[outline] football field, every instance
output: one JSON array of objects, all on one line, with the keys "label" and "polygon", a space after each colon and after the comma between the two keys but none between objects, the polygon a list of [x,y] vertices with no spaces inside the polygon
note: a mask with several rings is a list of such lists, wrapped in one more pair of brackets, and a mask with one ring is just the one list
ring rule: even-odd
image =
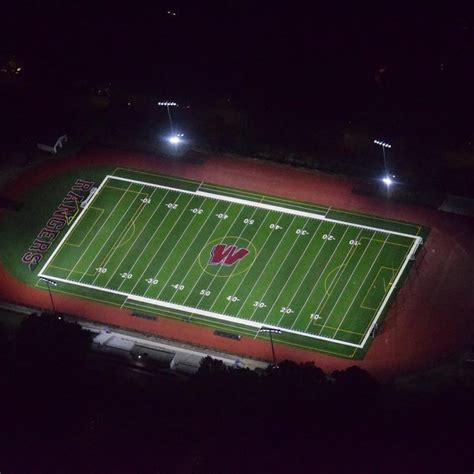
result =
[{"label": "football field", "polygon": [[263,327],[279,330],[285,335],[325,341],[355,348],[363,348],[390,301],[400,279],[421,241],[411,224],[386,228],[347,221],[334,217],[328,208],[306,207],[276,198],[272,200],[249,192],[233,193],[230,189],[183,180],[171,181],[161,184],[143,174],[106,175],[37,275],[57,282],[97,291],[106,296],[119,295],[129,307],[156,308],[156,313],[175,311],[231,328],[245,328],[257,334]]}]

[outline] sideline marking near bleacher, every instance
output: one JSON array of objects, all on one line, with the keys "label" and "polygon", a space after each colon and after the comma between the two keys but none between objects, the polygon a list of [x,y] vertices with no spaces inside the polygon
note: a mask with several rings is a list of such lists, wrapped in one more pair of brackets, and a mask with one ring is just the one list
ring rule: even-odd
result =
[{"label": "sideline marking near bleacher", "polygon": [[[111,211],[111,216],[120,201],[127,193],[132,183],[142,185],[142,190],[136,194],[141,194],[144,186],[163,189],[174,192],[216,200],[234,203],[253,208],[258,208],[290,215],[304,217],[308,219],[318,220],[343,225],[347,228],[351,227],[363,230],[369,230],[386,234],[388,239],[389,235],[396,235],[413,239],[414,242],[407,253],[405,261],[400,267],[402,272],[406,266],[413,249],[422,241],[420,237],[408,234],[327,218],[316,213],[286,208],[275,205],[201,191],[199,189],[192,191],[161,185],[123,178],[116,176],[108,175],[100,185],[97,192],[91,201],[87,203],[83,211],[76,220],[40,271],[38,275],[71,284],[99,290],[123,296],[130,300],[137,301],[156,306],[180,310],[188,313],[190,312],[217,319],[225,320],[242,325],[258,328],[262,326],[261,322],[240,318],[193,307],[149,298],[139,295],[135,295],[95,285],[95,278],[92,285],[79,281],[45,275],[46,269],[63,246],[71,232],[82,218],[90,203],[94,201],[108,180],[116,180],[128,183],[128,189],[117,188],[124,193]],[[335,343],[360,348],[364,346],[365,342],[361,345],[309,333],[287,328],[274,327],[277,329],[282,329],[287,332],[320,339]],[[106,259],[110,258],[117,247],[112,247],[112,252],[107,253]],[[81,259],[81,256],[71,271],[72,274]],[[387,293],[391,294],[395,285],[394,283]],[[126,235],[121,233],[119,241]],[[92,243],[93,239],[86,250],[82,255],[84,255]],[[88,267],[87,272],[93,263],[92,261]],[[108,238],[101,248],[110,240]],[[174,225],[168,234],[173,230]],[[403,244],[393,244],[404,246]],[[400,274],[396,277],[400,279]],[[268,314],[264,321],[268,318]]]}]

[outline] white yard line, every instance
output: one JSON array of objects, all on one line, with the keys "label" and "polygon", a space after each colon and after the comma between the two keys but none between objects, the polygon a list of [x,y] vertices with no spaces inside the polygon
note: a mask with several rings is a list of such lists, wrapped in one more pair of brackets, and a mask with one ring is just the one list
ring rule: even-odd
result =
[{"label": "white yard line", "polygon": [[[117,265],[116,272],[119,271],[120,267],[129,254],[131,250],[141,236],[151,220],[155,215],[160,206],[168,194],[168,190],[163,196],[158,204],[152,213],[144,224],[134,240],[130,244],[125,254]],[[109,279],[106,284],[107,286],[115,275],[112,273]],[[118,287],[119,290],[126,279],[123,279]],[[155,189],[150,196],[150,200],[154,197]],[[143,211],[149,204],[145,204],[142,209]],[[140,215],[142,211],[138,214]],[[134,219],[135,221],[138,217]]]},{"label": "white yard line", "polygon": [[[166,282],[158,294],[156,298],[159,299],[162,293],[168,285],[172,279],[174,275],[176,270],[178,269],[186,255],[188,250],[192,246],[196,239],[200,234],[202,230],[208,221],[211,217],[219,202],[217,202],[210,211],[208,216],[201,225],[198,231],[196,231],[194,236],[186,251],[184,251],[180,259],[171,273],[170,271],[170,275]],[[171,299],[175,296],[177,290],[175,290]],[[197,215],[199,214],[194,214],[192,221]],[[202,206],[205,201],[200,205]],[[186,234],[183,232],[183,236]],[[170,252],[170,256],[171,254],[174,252]]]},{"label": "white yard line", "polygon": [[[184,237],[185,237],[188,229],[191,226],[198,214],[193,214],[190,220],[181,234],[177,241],[175,241],[174,245],[166,257],[161,263],[160,267],[153,278],[153,280],[157,280],[159,275],[163,268],[165,268],[166,263],[171,256],[174,252],[176,248]],[[144,297],[153,284],[150,282],[147,289],[143,293]],[[190,200],[187,205],[185,210],[188,209],[188,205],[192,202]],[[182,212],[179,219],[183,216]]]},{"label": "white yard line", "polygon": [[[318,334],[321,335],[321,334],[332,315],[339,301],[344,293],[352,278],[354,274],[357,270],[360,264],[363,260],[366,253],[370,247],[374,237],[377,235],[374,232],[369,242],[365,247],[359,259],[353,269],[351,273],[339,295],[331,309],[329,313],[321,327]],[[385,246],[386,240],[377,254],[377,256],[374,261],[377,259],[380,253],[381,249]]]},{"label": "white yard line", "polygon": [[[318,252],[311,263],[305,275],[297,289],[294,294],[293,298],[290,302],[289,306],[298,293],[301,287],[301,286],[306,279],[310,271],[317,260],[324,246],[324,243],[328,241],[326,240],[325,240],[318,250]],[[300,312],[295,319],[290,327],[291,328],[292,328],[302,314],[302,311],[308,300],[306,300],[304,304],[301,306],[301,310]],[[333,231],[336,224],[333,224],[328,234],[332,234]],[[314,289],[314,287],[313,286],[313,290],[311,290],[310,295]]]},{"label": "white yard line", "polygon": [[[96,233],[94,237],[89,242],[89,243],[84,251],[83,251],[78,259],[69,273],[68,272],[67,278],[69,278],[71,274],[75,270],[79,263],[83,258],[91,246],[95,239],[100,233],[115,210],[132,185],[132,183],[130,183],[128,187],[117,202],[112,210],[112,211],[106,218]],[[87,273],[87,269],[86,271],[83,273]]]},{"label": "white yard line", "polygon": [[[230,280],[228,279],[224,284],[212,303],[210,307],[211,311],[213,307],[216,304],[218,299],[224,290],[226,288],[227,284]],[[269,217],[270,213],[267,213],[254,233],[252,237],[253,240],[258,233],[268,217]],[[241,276],[241,281],[235,292],[237,292],[244,279],[244,276]],[[245,272],[244,274],[245,276],[250,269],[252,265],[250,265],[250,266]],[[236,266],[234,268],[229,276],[229,278],[230,278],[235,270]],[[226,305],[226,309],[227,307],[230,302],[229,302]],[[248,241],[252,243],[251,239]],[[225,308],[223,312],[225,315]]]},{"label": "white yard line", "polygon": [[[261,301],[264,301],[267,294],[276,278],[285,264],[293,249],[296,244],[300,239],[306,237],[303,235],[296,235],[296,239],[295,237],[294,240],[283,261],[275,272],[275,273],[265,292],[261,298]],[[271,313],[270,310],[268,310],[263,322],[264,323],[266,322]],[[258,308],[256,306],[250,318],[252,320]],[[309,220],[306,220],[301,230],[305,230]]]},{"label": "white yard line", "polygon": [[[189,204],[193,198],[192,196],[186,203],[183,207],[182,211],[176,219],[173,225],[161,242],[160,246],[156,250],[153,256],[149,261],[149,262],[140,276],[132,289],[132,294],[135,288],[141,280],[143,276],[148,269],[150,265],[155,258],[158,254],[163,245],[169,237],[174,228],[177,224],[183,215]],[[151,285],[150,283],[144,293],[145,294],[149,289]]]},{"label": "white yard line", "polygon": [[[330,210],[329,208],[324,216],[310,212],[291,209],[276,205],[262,203],[199,190],[203,182],[199,185],[196,191],[192,191],[109,175],[103,180],[93,198],[89,201],[44,265],[38,274],[41,277],[46,277],[53,280],[83,287],[97,289],[107,292],[124,296],[130,300],[139,301],[152,305],[166,307],[241,324],[260,329],[263,325],[258,322],[205,310],[192,307],[165,302],[141,296],[133,295],[133,291],[138,283],[132,288],[132,294],[88,284],[73,280],[67,279],[49,276],[44,272],[60,250],[76,226],[82,219],[89,206],[96,200],[99,193],[109,179],[113,179],[129,183],[129,189],[132,183],[173,191],[178,193],[204,197],[216,200],[239,204],[250,207],[264,209],[281,213],[321,220],[344,225],[346,229],[341,240],[343,239],[349,227],[365,229],[389,235],[396,235],[413,239],[413,243],[409,252],[381,306],[363,340],[360,344],[356,344],[324,337],[319,335],[294,330],[293,326],[299,318],[297,318],[290,328],[272,327],[276,329],[282,329],[286,332],[358,348],[364,347],[371,332],[376,324],[405,269],[408,264],[411,255],[422,240],[419,236],[368,226],[332,219],[326,217]],[[318,281],[311,291],[303,306],[307,304],[318,283]],[[123,195],[113,208],[112,213],[122,198]],[[145,246],[137,260],[138,261],[147,246]],[[75,268],[84,254],[84,252],[76,263]],[[150,261],[141,277],[149,267]],[[325,270],[324,269],[318,279],[320,279]],[[250,295],[243,301],[246,303]],[[314,265],[314,259],[309,269]],[[340,246],[339,242],[334,251]],[[289,226],[293,224],[295,216]],[[176,222],[170,231],[168,236],[176,224]],[[332,260],[333,253],[328,263]],[[197,285],[199,278],[193,287]],[[92,240],[86,250],[90,247]]]},{"label": "white yard line", "polygon": [[347,226],[359,228],[412,238],[417,238],[421,241],[421,237],[414,235],[367,226],[333,219],[329,219],[321,215],[305,211],[290,209],[280,206],[242,199],[214,193],[199,191],[192,191],[161,185],[125,178],[121,178],[116,176],[108,175],[108,178],[154,187],[171,190],[183,193],[201,196],[213,199],[241,204],[247,206],[260,208],[309,218],[342,224]]},{"label": "white yard line", "polygon": [[[320,281],[332,259],[337,250],[343,241],[346,234],[349,228],[346,228],[338,243],[335,247],[324,267],[320,273],[313,287],[309,293],[305,301],[301,307],[303,310],[310,300],[314,292],[317,288]],[[323,246],[325,246],[328,240],[324,240]],[[294,326],[294,322],[290,328],[291,330]],[[308,326],[305,327],[305,333],[307,330]]]},{"label": "white yard line", "polygon": [[[380,249],[379,250],[376,257],[373,260],[368,272],[366,272],[364,279],[362,282],[362,284],[358,285],[358,289],[351,302],[348,308],[344,314],[342,319],[337,328],[335,333],[334,334],[334,338],[342,325],[350,309],[354,303],[362,288],[366,281],[369,274],[371,274],[372,269],[375,263],[378,259],[383,249],[384,248],[388,238],[388,236],[387,236],[384,243]],[[348,283],[350,280],[349,278]]]},{"label": "white yard line", "polygon": [[377,313],[374,319],[368,329],[360,345],[361,348],[364,347],[366,343],[378,321],[385,308],[388,301],[396,287],[397,284],[404,272],[406,267],[408,264],[412,255],[416,250],[417,246],[418,248],[419,241],[415,240],[412,245],[411,249],[407,253],[405,260],[399,270],[397,275],[385,297],[381,304]]},{"label": "white yard line", "polygon": [[[344,271],[346,266],[351,259],[354,254],[357,247],[351,246],[345,255],[343,260],[340,266],[336,267],[337,271],[333,281],[330,283],[329,288],[325,288],[326,291],[318,305],[314,313],[319,314],[324,308],[332,294],[333,290],[339,281]],[[361,235],[363,231],[361,229],[354,240],[358,241]],[[305,328],[306,332],[311,323],[311,319]]]},{"label": "white yard line", "polygon": [[[152,242],[156,235],[159,230],[169,214],[172,209],[168,209],[165,214],[163,218],[161,219],[160,223],[156,228],[147,243],[142,249],[131,268],[130,267],[129,273],[133,273],[135,266],[139,263],[142,256],[145,251]],[[133,291],[140,280],[139,278],[132,289],[131,294]],[[174,204],[179,199],[178,195],[173,202]],[[118,289],[120,289],[121,285],[125,283],[125,279],[121,284]],[[169,194],[169,191],[166,192],[165,197]],[[159,205],[155,211],[159,209]],[[140,279],[143,274],[142,272]]]},{"label": "white yard line", "polygon": [[108,178],[106,177],[100,184],[96,192],[92,198],[88,201],[79,215],[73,223],[51,255],[47,260],[43,266],[38,274],[39,277],[42,277],[44,271],[54,258],[63,246],[67,239],[84,216],[89,208],[96,199],[102,189],[105,185]]},{"label": "white yard line", "polygon": [[[274,249],[272,253],[268,259],[263,269],[259,273],[258,277],[252,288],[245,299],[242,303],[237,315],[239,315],[241,311],[245,306],[248,300],[253,293],[256,285],[260,278],[264,273],[267,267],[271,261],[275,253],[278,249],[285,238],[294,221],[296,217],[295,215],[291,221],[288,225],[280,240]],[[280,215],[278,222],[280,221],[281,217]],[[269,236],[273,234],[269,233]]]},{"label": "white yard line", "polygon": [[[259,254],[263,251],[268,240],[274,233],[275,231],[271,232],[269,232],[262,246],[261,247],[260,252],[257,253],[257,258]],[[242,280],[237,288],[234,293],[237,294],[245,279],[246,278],[242,278]],[[254,284],[248,294],[247,298],[248,298],[253,291],[258,280],[258,277],[256,281]],[[228,307],[231,303],[231,301],[229,301],[226,305],[223,312],[225,313],[226,312]],[[282,214],[281,213],[277,220],[276,225],[279,223],[282,216]],[[245,300],[242,304],[242,308],[245,303],[247,299]],[[239,311],[237,314],[240,314],[240,309]]]},{"label": "white yard line", "polygon": [[[313,234],[308,244],[303,252],[302,252],[291,273],[282,287],[274,302],[270,308],[268,312],[269,314],[272,312],[273,308],[280,297],[285,290],[292,277],[298,266],[301,260],[311,246],[311,244],[318,233],[322,223],[322,220],[316,229]],[[285,303],[287,308],[291,308],[291,304],[295,297],[296,293],[295,291],[289,303]],[[285,317],[285,313],[283,313],[279,320],[277,324],[279,327],[281,320]],[[303,279],[298,287],[298,290],[301,285],[303,281]]]},{"label": "white yard line", "polygon": [[[223,266],[222,264],[221,266],[213,276],[210,282],[207,286],[210,287],[217,277],[222,270]],[[240,233],[237,237],[237,240],[241,238],[247,226],[244,225]],[[199,277],[192,289],[191,292],[186,299],[185,302],[188,300],[197,283],[198,283],[200,279]],[[253,218],[257,210],[256,207],[249,218],[249,220]],[[232,225],[234,225],[241,213],[244,208],[242,208],[238,215],[235,219]],[[199,306],[204,296],[203,294],[196,305],[197,306]],[[236,267],[235,266],[232,270],[231,274],[228,276],[230,277],[234,271]],[[226,236],[232,227],[232,226],[228,229]]]},{"label": "white yard line", "polygon": [[[97,255],[98,256],[111,239],[114,233],[119,226],[124,220],[126,215],[132,207],[139,199],[140,195],[144,188],[142,187],[125,211],[120,219],[114,227],[109,236],[101,247]],[[114,245],[120,245],[120,243],[123,239],[126,231],[128,231],[128,226],[127,229],[121,233],[119,239],[113,244],[110,255],[108,252],[111,250],[107,250],[106,258],[101,262],[100,266],[105,268],[115,250]],[[82,279],[89,271],[93,265],[96,257],[94,257],[87,268],[84,274],[81,276],[80,281],[82,281]],[[98,272],[91,283],[94,284],[101,273]],[[114,213],[112,212],[109,216],[110,216]]]},{"label": "white yard line", "polygon": [[[189,274],[192,270],[196,261],[198,260],[200,255],[199,254],[195,260],[194,260],[193,264],[190,265],[188,270],[183,278],[182,278],[181,282],[183,285],[185,281]],[[219,221],[216,226],[215,226],[211,235],[209,236],[204,245],[203,248],[211,241],[215,231],[222,222],[224,222],[223,219],[219,219]],[[229,204],[223,214],[227,214],[232,204]],[[171,298],[170,297],[171,301],[175,296],[178,290],[175,290]],[[211,213],[208,218],[213,217]],[[194,286],[195,286],[197,282],[196,281]],[[200,274],[199,278],[202,276]]]}]

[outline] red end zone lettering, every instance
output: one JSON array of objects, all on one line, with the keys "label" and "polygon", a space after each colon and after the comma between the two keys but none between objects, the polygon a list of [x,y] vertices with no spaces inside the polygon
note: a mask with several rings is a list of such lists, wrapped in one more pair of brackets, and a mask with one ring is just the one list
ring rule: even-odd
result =
[{"label": "red end zone lettering", "polygon": [[92,189],[95,182],[77,179],[75,183],[64,198],[47,222],[45,226],[41,230],[32,244],[22,257],[22,262],[29,265],[36,264],[41,260],[43,255],[50,247],[52,243],[66,224],[68,217],[76,214],[79,209],[79,204],[85,198],[85,194]]},{"label": "red end zone lettering", "polygon": [[234,245],[217,244],[211,251],[211,256],[208,264],[215,265],[224,265],[229,266],[234,264],[245,257],[249,254],[249,250],[246,248],[241,248],[239,249]]}]

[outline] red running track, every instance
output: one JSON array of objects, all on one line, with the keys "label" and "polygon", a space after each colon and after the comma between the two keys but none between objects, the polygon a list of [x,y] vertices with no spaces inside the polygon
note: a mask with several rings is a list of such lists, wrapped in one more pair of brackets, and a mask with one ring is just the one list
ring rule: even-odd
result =
[{"label": "red running track", "polygon": [[[233,156],[196,155],[196,160],[181,158],[162,157],[105,149],[86,152],[69,161],[52,160],[36,169],[32,169],[10,184],[4,192],[13,198],[20,198],[24,191],[66,170],[88,166],[111,165],[145,170],[286,197],[384,217],[414,222],[432,228],[416,266],[399,292],[365,358],[361,361],[353,361],[277,344],[276,353],[279,360],[312,361],[327,372],[342,369],[356,364],[376,377],[385,379],[404,373],[429,367],[472,344],[474,306],[473,219],[454,215],[423,207],[406,205],[352,194],[353,183],[351,179]],[[212,329],[164,318],[154,321],[144,320],[131,316],[128,310],[86,301],[78,298],[55,295],[55,303],[59,310],[96,321],[144,332],[241,355],[271,360],[271,351],[268,342],[246,337],[236,341],[215,337]],[[9,300],[35,306],[49,307],[48,293],[27,286],[12,276],[0,265],[0,296]]]}]

